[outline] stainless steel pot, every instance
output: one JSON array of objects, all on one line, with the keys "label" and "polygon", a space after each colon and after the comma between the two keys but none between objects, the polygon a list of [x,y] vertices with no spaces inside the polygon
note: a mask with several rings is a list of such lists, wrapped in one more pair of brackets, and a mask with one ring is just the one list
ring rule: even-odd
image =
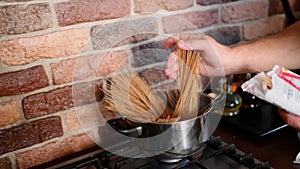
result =
[{"label": "stainless steel pot", "polygon": [[[150,156],[157,155],[162,159],[168,159],[173,160],[180,159],[191,154],[202,147],[204,142],[210,137],[210,133],[205,126],[207,122],[207,118],[213,113],[214,109],[213,103],[211,98],[203,93],[199,93],[199,111],[198,116],[192,119],[170,123],[137,123],[132,121],[128,119],[123,119],[108,121],[109,124],[116,130],[125,135],[133,137],[137,137],[139,139],[134,139],[138,147],[146,154]],[[123,126],[123,129],[121,129],[117,126]],[[124,129],[125,125],[129,125],[129,126]],[[116,124],[120,122],[124,124]]]}]

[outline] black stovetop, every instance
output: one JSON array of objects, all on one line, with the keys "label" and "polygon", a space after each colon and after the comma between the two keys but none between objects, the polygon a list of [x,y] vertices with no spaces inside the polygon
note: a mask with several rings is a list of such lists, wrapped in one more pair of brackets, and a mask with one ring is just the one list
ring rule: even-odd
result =
[{"label": "black stovetop", "polygon": [[78,153],[71,156],[44,164],[35,168],[74,169],[147,169],[250,169],[266,169],[271,168],[268,162],[262,162],[253,157],[251,153],[245,153],[236,148],[234,144],[228,144],[223,142],[221,138],[212,136],[209,140],[205,142],[203,148],[197,151],[192,155],[172,163],[163,162],[155,157],[142,158],[138,158],[140,152],[136,151],[135,145],[129,142],[128,142],[115,148],[119,151],[128,151],[131,155],[131,157],[122,157],[104,150],[99,147],[95,147]]},{"label": "black stovetop", "polygon": [[252,136],[259,137],[263,137],[278,131],[288,126],[283,120],[280,116],[278,112],[278,108],[274,105],[262,101],[262,103],[260,106],[253,108],[245,108],[240,109],[240,113],[234,116],[224,117],[223,116],[221,122],[244,131],[247,134],[251,134]]}]

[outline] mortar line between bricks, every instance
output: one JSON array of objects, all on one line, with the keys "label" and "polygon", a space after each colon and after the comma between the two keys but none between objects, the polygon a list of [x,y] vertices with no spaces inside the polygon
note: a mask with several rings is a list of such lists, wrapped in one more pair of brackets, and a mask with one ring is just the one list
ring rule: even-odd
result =
[{"label": "mortar line between bricks", "polygon": [[134,0],[130,0],[130,5],[131,3],[130,8],[130,16],[137,14],[135,13],[134,10],[135,5]]},{"label": "mortar line between bricks", "polygon": [[56,13],[55,9],[55,5],[53,1],[50,0],[49,3],[49,4],[51,11],[52,19],[53,27],[58,27],[58,22]]},{"label": "mortar line between bricks", "polygon": [[14,152],[12,153],[10,154],[12,155],[8,155],[9,158],[11,162],[12,169],[17,169],[16,155]]}]

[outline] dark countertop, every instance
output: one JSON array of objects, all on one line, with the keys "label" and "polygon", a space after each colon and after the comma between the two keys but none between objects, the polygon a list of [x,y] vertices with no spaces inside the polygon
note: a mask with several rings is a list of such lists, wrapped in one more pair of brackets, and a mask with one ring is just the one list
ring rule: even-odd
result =
[{"label": "dark countertop", "polygon": [[240,130],[239,128],[224,124],[225,123],[221,121],[221,122],[215,131],[213,135],[220,136],[222,140],[230,144],[231,143],[235,144],[236,147],[246,153],[252,153],[254,157],[261,161],[268,161],[271,166],[276,169],[289,169],[298,168],[300,169],[300,165],[292,164],[298,152],[300,152],[300,144],[297,136],[297,132],[291,127],[286,127],[268,135],[263,137],[256,136],[256,137],[250,134],[247,134],[244,130]]}]

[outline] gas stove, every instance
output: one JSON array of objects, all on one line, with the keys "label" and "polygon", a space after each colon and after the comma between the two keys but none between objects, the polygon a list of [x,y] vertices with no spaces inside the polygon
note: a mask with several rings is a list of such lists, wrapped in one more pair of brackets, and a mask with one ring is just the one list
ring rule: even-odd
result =
[{"label": "gas stove", "polygon": [[57,160],[37,167],[35,168],[62,169],[267,169],[272,168],[268,162],[262,162],[257,159],[250,153],[245,153],[236,148],[234,144],[227,144],[218,136],[212,136],[209,140],[203,143],[204,145],[198,150],[189,156],[175,161],[162,161],[158,158],[155,157],[139,158],[140,153],[135,144],[130,142],[127,142],[114,147],[115,151],[114,152],[120,151],[129,153],[131,157],[123,157],[107,151],[99,147],[95,147],[78,153],[66,158]]}]

